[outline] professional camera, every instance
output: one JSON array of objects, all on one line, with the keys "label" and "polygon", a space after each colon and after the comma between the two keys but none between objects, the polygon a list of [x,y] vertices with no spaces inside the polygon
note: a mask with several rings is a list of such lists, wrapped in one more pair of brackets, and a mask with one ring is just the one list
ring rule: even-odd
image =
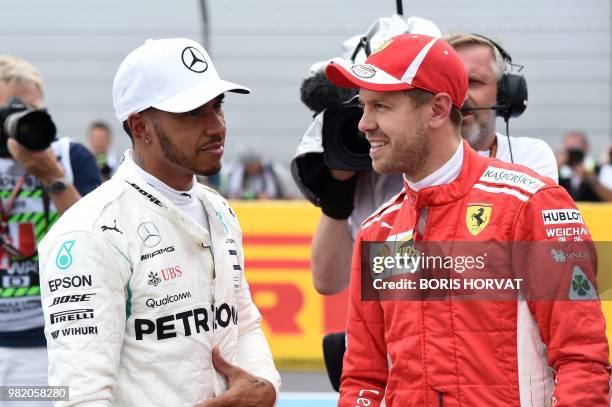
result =
[{"label": "professional camera", "polygon": [[580,149],[572,148],[567,151],[567,165],[571,167],[582,164],[584,161],[585,156],[584,152]]},{"label": "professional camera", "polygon": [[324,73],[322,67],[315,64],[311,69],[311,75],[302,81],[300,90],[301,100],[314,114],[313,121],[302,138],[298,147],[298,151],[291,164],[292,176],[303,195],[316,206],[321,206],[320,196],[325,194],[325,190],[329,188],[329,181],[331,177],[329,169],[338,169],[355,171],[360,170],[371,170],[371,160],[369,156],[369,144],[363,134],[359,132],[357,126],[362,114],[362,109],[354,100],[359,90],[337,87],[329,82]]},{"label": "professional camera", "polygon": [[321,133],[324,161],[327,167],[334,169],[356,171],[371,170],[371,159],[369,155],[370,146],[363,133],[358,130],[357,126],[362,115],[362,109],[356,101],[357,89],[338,88],[326,79],[324,72],[320,70],[303,80],[300,91],[302,102],[317,115],[323,112]]},{"label": "professional camera", "polygon": [[353,101],[349,101],[337,107],[328,109],[324,113],[322,133],[322,139],[324,151],[324,159],[327,166],[332,169],[355,171],[364,171],[372,169],[371,158],[369,155],[370,145],[366,138],[364,133],[358,130],[358,124],[361,118],[363,111],[362,107],[357,103]]},{"label": "professional camera", "polygon": [[56,127],[50,116],[45,109],[32,109],[19,98],[12,98],[6,106],[0,107],[0,157],[10,157],[7,147],[7,142],[8,138],[13,138],[27,149],[33,151],[42,151],[49,147],[56,135]]},{"label": "professional camera", "polygon": [[[301,101],[315,114],[312,122],[301,139],[291,165],[292,176],[305,197],[316,206],[321,206],[321,196],[326,193],[325,187],[330,189],[330,169],[350,171],[372,171],[371,157],[369,155],[370,146],[363,133],[358,130],[358,124],[363,112],[360,106],[354,101],[358,90],[337,87],[326,79],[324,69],[330,60],[317,62],[310,69],[310,76],[303,81],[301,87]],[[353,63],[363,63],[370,54],[377,49],[390,37],[404,33],[419,33],[437,37],[442,36],[439,28],[429,20],[413,16],[405,19],[400,10],[401,1],[398,1],[398,13],[390,17],[380,17],[362,34],[351,37],[342,43],[343,53],[342,58]]]},{"label": "professional camera", "polygon": [[103,179],[108,179],[111,177],[112,173],[112,169],[108,161],[108,155],[104,153],[95,156],[96,160],[97,166]]}]

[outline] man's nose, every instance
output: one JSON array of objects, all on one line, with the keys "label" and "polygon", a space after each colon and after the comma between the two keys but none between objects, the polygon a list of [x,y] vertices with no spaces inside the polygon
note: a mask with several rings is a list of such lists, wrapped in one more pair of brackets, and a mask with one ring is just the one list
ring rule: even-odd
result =
[{"label": "man's nose", "polygon": [[210,135],[224,135],[226,131],[226,126],[224,116],[221,114],[216,113],[210,116],[206,122],[207,132]]},{"label": "man's nose", "polygon": [[371,114],[370,114],[364,109],[362,116],[358,124],[358,128],[361,132],[366,133],[370,131],[372,131],[376,129],[376,122],[371,118]]}]

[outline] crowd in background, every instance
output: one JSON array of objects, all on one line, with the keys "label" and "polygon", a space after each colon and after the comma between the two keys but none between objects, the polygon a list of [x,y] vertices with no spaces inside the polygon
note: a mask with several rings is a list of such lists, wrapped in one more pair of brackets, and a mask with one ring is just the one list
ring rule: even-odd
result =
[{"label": "crowd in background", "polygon": [[570,194],[575,201],[612,201],[612,148],[605,149],[599,157],[591,155],[590,147],[587,135],[579,131],[571,131],[564,135],[561,146],[557,151],[557,161],[559,168],[559,182]]}]

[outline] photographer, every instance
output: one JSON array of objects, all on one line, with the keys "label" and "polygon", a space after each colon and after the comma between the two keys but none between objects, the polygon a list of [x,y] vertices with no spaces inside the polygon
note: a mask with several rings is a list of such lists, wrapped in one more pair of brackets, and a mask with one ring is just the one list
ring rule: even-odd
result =
[{"label": "photographer", "polygon": [[[518,117],[524,109],[516,108],[517,103],[524,106],[522,96],[526,100],[527,95],[526,82],[518,74],[510,72],[512,58],[505,50],[488,38],[472,34],[456,34],[447,38],[448,43],[457,51],[466,67],[469,79],[467,98],[462,108],[463,119],[461,127],[462,137],[482,156],[493,157],[503,161],[525,165],[538,173],[557,181],[557,166],[554,154],[549,146],[540,139],[521,137],[508,137],[495,132],[496,116]],[[321,176],[314,181],[315,175],[302,176],[302,180],[308,180],[320,189],[318,198],[322,213],[312,244],[312,269],[314,285],[318,292],[325,295],[336,294],[348,286],[353,239],[366,217],[403,188],[401,176],[397,174],[379,175],[370,170],[358,172],[324,168],[318,172]],[[341,92],[346,95],[347,89],[332,91],[333,86],[320,80],[318,93],[328,97],[326,109],[339,105],[333,96]],[[307,79],[302,86],[302,100],[310,107],[317,104],[313,102],[308,81],[312,82],[316,79]],[[312,132],[325,127],[324,115],[319,114],[303,138]],[[519,88],[508,90],[502,87],[505,80],[517,81],[510,84]],[[378,38],[379,44],[385,39]],[[323,101],[318,101],[318,105],[323,105]]]},{"label": "photographer", "polygon": [[[323,211],[312,242],[312,269],[314,286],[319,293],[326,295],[332,295],[347,287],[349,274],[353,241],[364,219],[384,202],[402,189],[402,175],[379,175],[369,169],[358,171],[331,169],[321,163],[316,171],[319,203]],[[317,71],[302,83],[302,101],[316,114],[315,119],[307,133],[321,133],[322,122],[325,114],[324,109],[343,109],[342,102],[355,96],[354,92],[336,87],[328,81],[322,71]],[[337,116],[351,124],[350,118]],[[356,138],[360,136],[354,131]]]},{"label": "photographer", "polygon": [[40,297],[37,244],[57,218],[84,195],[101,183],[93,156],[82,145],[71,142],[66,138],[56,140],[55,127],[49,115],[43,109],[43,81],[36,68],[25,61],[11,56],[0,56],[0,213],[2,217],[0,225],[0,280],[2,292],[0,300],[0,385],[47,385],[47,351],[43,329],[44,323]]},{"label": "photographer", "polygon": [[[372,171],[369,153],[370,146],[363,133],[358,131],[357,124],[361,116],[361,109],[353,99],[358,93],[353,89],[339,88],[328,81],[323,72],[326,63],[316,63],[310,70],[310,76],[303,81],[301,88],[301,100],[315,115],[313,122],[304,135],[292,165],[294,179],[306,197],[322,209],[322,214],[313,238],[311,255],[313,283],[317,291],[324,295],[336,294],[348,286],[353,242],[362,222],[381,205],[401,191],[404,183],[401,174],[378,174]],[[433,22],[414,16],[406,18],[399,15],[377,19],[362,36],[352,37],[343,43],[344,57],[363,62],[371,50],[384,46],[385,40],[396,34],[410,32],[440,36],[441,32]],[[362,46],[367,38],[367,46]]]},{"label": "photographer", "polygon": [[600,171],[601,167],[597,164],[594,158],[588,155],[589,149],[589,145],[587,137],[585,133],[578,131],[573,131],[566,134],[563,139],[563,143],[561,148],[557,154],[559,165],[559,184],[564,187],[575,201],[612,201],[612,190],[599,180],[601,176]]}]

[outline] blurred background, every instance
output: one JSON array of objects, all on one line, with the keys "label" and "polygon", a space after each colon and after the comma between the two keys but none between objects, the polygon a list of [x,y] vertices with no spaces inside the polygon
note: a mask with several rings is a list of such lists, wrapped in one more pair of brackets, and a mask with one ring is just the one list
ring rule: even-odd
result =
[{"label": "blurred background", "polygon": [[[51,2],[25,0],[6,6],[0,15],[1,52],[23,57],[39,68],[45,81],[47,104],[61,135],[84,142],[88,126],[95,119],[110,123],[115,136],[115,150],[119,152],[130,146],[112,112],[111,88],[114,73],[125,55],[148,38],[187,37],[202,41],[223,76],[251,87],[254,93],[246,98],[230,94],[224,107],[229,125],[226,158],[229,162],[238,155],[240,145],[275,146],[261,152],[271,159],[287,164],[295,152],[296,144],[311,120],[311,114],[299,101],[299,86],[312,63],[339,55],[342,41],[365,30],[377,18],[395,13],[395,2],[390,0],[311,0],[307,2],[280,0],[186,0],[175,2],[152,0],[81,2],[74,0],[55,0]],[[593,152],[607,147],[611,141],[611,8],[609,0],[517,0],[510,2],[483,0],[437,0],[418,2],[404,0],[404,14],[429,18],[447,33],[459,31],[481,33],[498,41],[512,56],[514,62],[523,65],[529,88],[529,107],[520,119],[511,122],[511,135],[543,138],[555,150],[564,133],[576,129],[587,133]]]},{"label": "blurred background", "polygon": [[[45,102],[58,128],[58,134],[92,146],[87,137],[92,123],[100,121],[107,124],[113,136],[113,152],[118,158],[130,143],[113,114],[111,91],[114,73],[124,56],[148,38],[188,37],[204,43],[222,77],[249,86],[254,92],[248,97],[229,94],[224,106],[228,127],[225,157],[226,169],[237,161],[247,166],[260,159],[278,164],[277,172],[286,181],[287,167],[313,114],[300,102],[299,88],[312,63],[341,55],[341,42],[362,32],[377,18],[395,13],[395,1],[367,0],[302,1],[280,0],[186,0],[174,2],[155,0],[84,2],[73,0],[36,1],[22,0],[4,8],[0,16],[1,53],[23,57],[38,67],[45,81]],[[499,42],[512,56],[514,62],[523,66],[529,89],[529,107],[519,119],[510,121],[511,135],[541,138],[557,151],[565,134],[577,129],[589,138],[591,156],[605,164],[612,138],[612,8],[610,0],[515,0],[511,2],[484,0],[435,0],[420,2],[404,0],[404,15],[431,19],[446,34],[457,32],[481,33]],[[234,202],[244,230],[246,267],[254,298],[264,316],[265,328],[278,364],[283,370],[285,396],[280,406],[334,406],[334,396],[322,366],[321,339],[325,333],[343,330],[346,313],[346,293],[324,298],[313,290],[310,272],[310,240],[321,211],[307,203],[298,201]],[[593,223],[607,215],[599,207],[584,214]],[[600,223],[592,235],[611,240],[607,225]],[[259,198],[272,196],[234,196],[227,192],[231,198]],[[293,190],[284,198],[298,198],[300,194]],[[498,123],[498,131],[504,133],[502,123]]]}]

